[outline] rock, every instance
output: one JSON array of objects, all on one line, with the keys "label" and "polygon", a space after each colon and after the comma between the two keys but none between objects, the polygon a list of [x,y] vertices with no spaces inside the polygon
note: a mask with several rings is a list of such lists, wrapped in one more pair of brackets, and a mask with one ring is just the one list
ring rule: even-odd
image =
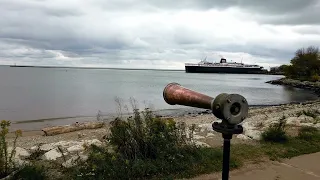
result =
[{"label": "rock", "polygon": [[286,123],[289,125],[300,126],[300,121],[298,117],[290,117],[286,119]]},{"label": "rock", "polygon": [[34,146],[30,148],[31,153],[32,152],[35,152],[38,148],[38,146]]},{"label": "rock", "polygon": [[93,139],[91,140],[84,140],[84,143],[90,146],[90,145],[94,144],[92,145],[101,146],[102,146],[102,142],[97,139]]},{"label": "rock", "polygon": [[[22,158],[26,158],[30,156],[30,153],[26,150],[25,149],[20,147],[16,147],[15,150],[16,151],[15,154],[15,158],[19,158],[18,159]],[[8,150],[7,148],[9,155],[10,155],[13,149],[13,147],[8,147]]]},{"label": "rock", "polygon": [[300,80],[296,80],[285,78],[281,78],[281,79],[269,81],[267,82],[266,83],[282,85],[285,85],[298,88],[312,90],[316,93],[319,94],[320,87],[318,82],[302,81],[304,82],[298,81]]},{"label": "rock", "polygon": [[74,156],[72,157],[61,165],[67,168],[69,168],[74,166],[78,163],[76,162],[82,161],[86,161],[88,158],[88,156],[84,155],[80,155],[78,156]]},{"label": "rock", "polygon": [[200,132],[208,131],[211,132],[213,131],[212,124],[213,123],[208,123],[204,124],[199,124],[198,127],[200,128]]},{"label": "rock", "polygon": [[318,124],[314,124],[313,127],[320,129],[320,123],[316,123]]},{"label": "rock", "polygon": [[75,141],[59,141],[59,142],[47,144],[40,145],[38,148],[38,146],[34,146],[30,148],[31,152],[33,152],[39,149],[39,150],[44,151],[49,151],[58,147],[61,147],[62,149],[66,149],[72,146],[77,145],[83,145],[83,142]]},{"label": "rock", "polygon": [[202,111],[202,114],[210,114],[212,112],[209,110],[204,110],[206,111]]},{"label": "rock", "polygon": [[71,153],[76,152],[84,151],[85,149],[83,145],[76,145],[72,146],[68,148],[67,147],[67,151]]},{"label": "rock", "polygon": [[212,133],[207,133],[206,137],[212,137],[216,135]]},{"label": "rock", "polygon": [[[55,160],[60,157],[62,157],[62,153],[60,153],[56,148],[54,149],[53,149],[47,152],[43,155],[43,159],[46,160]],[[67,155],[67,153],[64,153],[64,155]]]},{"label": "rock", "polygon": [[79,139],[80,138],[81,138],[85,136],[85,134],[83,133],[78,132],[80,133],[77,134]]},{"label": "rock", "polygon": [[60,141],[56,143],[51,144],[55,147],[58,147],[59,146],[63,148],[67,148],[74,145],[78,145],[83,144],[82,142],[74,141]]},{"label": "rock", "polygon": [[[30,153],[26,150],[24,148],[16,147],[15,150],[16,151],[14,156],[13,159],[12,159],[15,165],[22,166],[30,162],[22,159],[24,159],[30,156]],[[7,148],[8,154],[9,158],[11,155],[11,153],[13,149],[13,147],[9,147]]]},{"label": "rock", "polygon": [[204,139],[206,137],[198,135],[193,135],[193,139]]},{"label": "rock", "polygon": [[[54,144],[44,144],[40,146],[40,150],[45,151],[49,151],[55,148],[56,147],[52,145]],[[31,148],[36,149],[37,149],[37,146],[35,146]]]},{"label": "rock", "polygon": [[256,140],[260,140],[261,138],[261,134],[262,132],[258,130],[249,130],[251,129],[244,131],[244,134],[252,139]]},{"label": "rock", "polygon": [[299,122],[304,123],[312,123],[316,120],[314,118],[309,116],[303,115],[302,115],[298,117]]},{"label": "rock", "polygon": [[247,136],[243,134],[240,134],[236,136],[236,138],[245,140],[249,140],[252,139]]},{"label": "rock", "polygon": [[316,127],[316,124],[310,123],[301,123],[301,126]]},{"label": "rock", "polygon": [[28,162],[30,161],[20,159],[18,158],[14,158],[13,161],[16,166],[20,166],[20,167],[25,165],[30,163]]},{"label": "rock", "polygon": [[248,130],[256,128],[255,127],[255,123],[252,119],[251,121],[251,118],[249,119],[241,124],[244,130]]},{"label": "rock", "polygon": [[211,146],[206,143],[198,141],[196,141],[194,142],[196,146],[205,147],[209,147]]}]

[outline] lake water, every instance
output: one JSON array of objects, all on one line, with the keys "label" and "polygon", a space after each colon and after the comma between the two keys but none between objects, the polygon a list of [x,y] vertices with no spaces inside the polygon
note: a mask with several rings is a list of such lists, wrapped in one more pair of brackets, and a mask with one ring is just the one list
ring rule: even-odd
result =
[{"label": "lake water", "polygon": [[172,106],[165,103],[162,96],[163,89],[169,82],[176,82],[188,88],[214,97],[221,93],[238,93],[244,96],[248,101],[249,105],[266,105],[284,103],[295,101],[303,101],[317,99],[316,95],[308,91],[269,84],[265,83],[266,81],[278,78],[282,76],[259,75],[219,74],[190,74],[183,71],[164,71],[142,70],[121,70],[99,69],[35,68],[6,67],[2,66],[0,69],[0,118],[13,121],[31,120],[52,118],[82,116],[95,116],[99,110],[105,114],[112,113],[117,110],[116,105],[115,98],[118,97],[123,100],[123,104],[130,105],[129,100],[131,96],[137,100],[141,109],[150,104],[156,109],[168,109],[183,108],[183,106]]}]

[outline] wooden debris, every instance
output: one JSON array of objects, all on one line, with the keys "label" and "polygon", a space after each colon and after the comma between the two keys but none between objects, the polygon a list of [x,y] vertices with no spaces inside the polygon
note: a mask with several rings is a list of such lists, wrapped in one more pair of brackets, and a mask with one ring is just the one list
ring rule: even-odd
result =
[{"label": "wooden debris", "polygon": [[104,123],[102,122],[96,122],[78,123],[77,121],[77,123],[70,125],[61,126],[47,127],[42,129],[42,132],[43,130],[45,136],[53,136],[59,134],[60,134],[77,131],[85,129],[95,129],[100,128],[104,126]]}]

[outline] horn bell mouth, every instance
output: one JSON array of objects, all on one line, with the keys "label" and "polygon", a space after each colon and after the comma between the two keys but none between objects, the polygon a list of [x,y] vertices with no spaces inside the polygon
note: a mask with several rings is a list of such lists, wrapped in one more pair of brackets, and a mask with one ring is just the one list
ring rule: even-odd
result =
[{"label": "horn bell mouth", "polygon": [[171,83],[170,83],[164,88],[163,93],[163,97],[166,103],[168,103],[170,105],[176,105],[176,103],[170,102],[167,97],[168,88],[172,87],[173,86],[181,86],[179,83],[173,82]]}]

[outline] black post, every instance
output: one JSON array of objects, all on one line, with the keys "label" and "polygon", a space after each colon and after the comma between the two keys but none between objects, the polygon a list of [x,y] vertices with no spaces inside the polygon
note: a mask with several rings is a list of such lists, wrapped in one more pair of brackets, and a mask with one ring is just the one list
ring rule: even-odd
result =
[{"label": "black post", "polygon": [[223,163],[222,176],[222,180],[228,180],[229,178],[229,168],[230,152],[230,141],[232,138],[232,134],[223,134],[224,141],[223,148]]},{"label": "black post", "polygon": [[223,157],[222,176],[222,180],[228,180],[229,178],[229,169],[230,151],[230,142],[232,138],[233,134],[241,134],[243,131],[243,127],[240,125],[230,126],[228,127],[224,125],[226,124],[215,122],[212,125],[213,130],[222,133],[222,136],[224,140],[223,147]]}]

